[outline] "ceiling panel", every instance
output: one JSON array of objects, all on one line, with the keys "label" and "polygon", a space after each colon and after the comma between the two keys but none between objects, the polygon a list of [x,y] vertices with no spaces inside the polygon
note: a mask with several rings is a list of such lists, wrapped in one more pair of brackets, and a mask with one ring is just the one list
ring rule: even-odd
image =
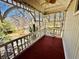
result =
[{"label": "ceiling panel", "polygon": [[24,5],[28,4],[40,11],[44,13],[45,12],[49,13],[61,11],[66,10],[71,0],[56,0],[56,3],[52,4],[45,1],[47,0],[23,0],[26,4]]}]

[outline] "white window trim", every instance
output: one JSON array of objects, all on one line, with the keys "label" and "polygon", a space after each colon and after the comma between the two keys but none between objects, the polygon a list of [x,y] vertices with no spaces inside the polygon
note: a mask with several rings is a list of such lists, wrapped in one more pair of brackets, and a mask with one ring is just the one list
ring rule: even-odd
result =
[{"label": "white window trim", "polygon": [[74,12],[74,15],[79,15],[79,10],[77,10],[77,5],[78,7],[79,1],[77,0],[76,1],[75,10],[76,10],[78,11]]},{"label": "white window trim", "polygon": [[78,11],[73,14],[75,15],[79,15],[79,9]]}]

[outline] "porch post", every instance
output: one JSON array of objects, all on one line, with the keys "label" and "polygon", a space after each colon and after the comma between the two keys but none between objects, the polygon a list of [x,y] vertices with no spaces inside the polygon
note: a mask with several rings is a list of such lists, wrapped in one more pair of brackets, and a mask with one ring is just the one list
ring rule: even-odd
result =
[{"label": "porch post", "polygon": [[0,11],[0,21],[3,22],[3,18],[1,14],[1,9]]},{"label": "porch post", "polygon": [[46,36],[46,29],[47,31],[46,24],[46,17],[48,16],[44,15],[44,20],[43,18],[44,24],[44,33]]},{"label": "porch post", "polygon": [[39,13],[39,30],[40,28],[40,11]]},{"label": "porch post", "polygon": [[1,59],[1,49],[0,51],[0,59]]}]

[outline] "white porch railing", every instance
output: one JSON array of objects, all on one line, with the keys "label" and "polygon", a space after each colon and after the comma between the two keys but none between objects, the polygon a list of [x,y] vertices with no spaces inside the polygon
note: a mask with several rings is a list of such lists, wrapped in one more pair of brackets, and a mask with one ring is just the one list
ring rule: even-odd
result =
[{"label": "white porch railing", "polygon": [[54,27],[52,28],[46,28],[46,35],[59,37],[63,37],[62,36],[63,31],[62,28],[58,27]]},{"label": "white porch railing", "polygon": [[0,59],[12,59],[13,58],[20,53],[25,49],[29,47],[33,44],[40,38],[45,35],[49,35],[54,36],[59,35],[61,38],[61,29],[59,28],[52,28],[54,29],[49,28],[46,28],[42,29],[33,33],[31,33],[27,35],[20,37],[11,41],[0,45]]}]

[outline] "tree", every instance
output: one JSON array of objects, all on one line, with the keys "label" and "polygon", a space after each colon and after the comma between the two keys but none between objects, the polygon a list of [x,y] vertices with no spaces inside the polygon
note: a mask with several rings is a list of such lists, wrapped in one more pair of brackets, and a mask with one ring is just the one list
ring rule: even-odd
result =
[{"label": "tree", "polygon": [[[15,31],[15,30],[14,26],[10,23],[10,21],[3,20],[5,21],[1,22],[0,23],[0,40],[10,40],[10,36],[6,35],[13,32]],[[9,31],[10,31],[10,32],[9,33]]]}]

